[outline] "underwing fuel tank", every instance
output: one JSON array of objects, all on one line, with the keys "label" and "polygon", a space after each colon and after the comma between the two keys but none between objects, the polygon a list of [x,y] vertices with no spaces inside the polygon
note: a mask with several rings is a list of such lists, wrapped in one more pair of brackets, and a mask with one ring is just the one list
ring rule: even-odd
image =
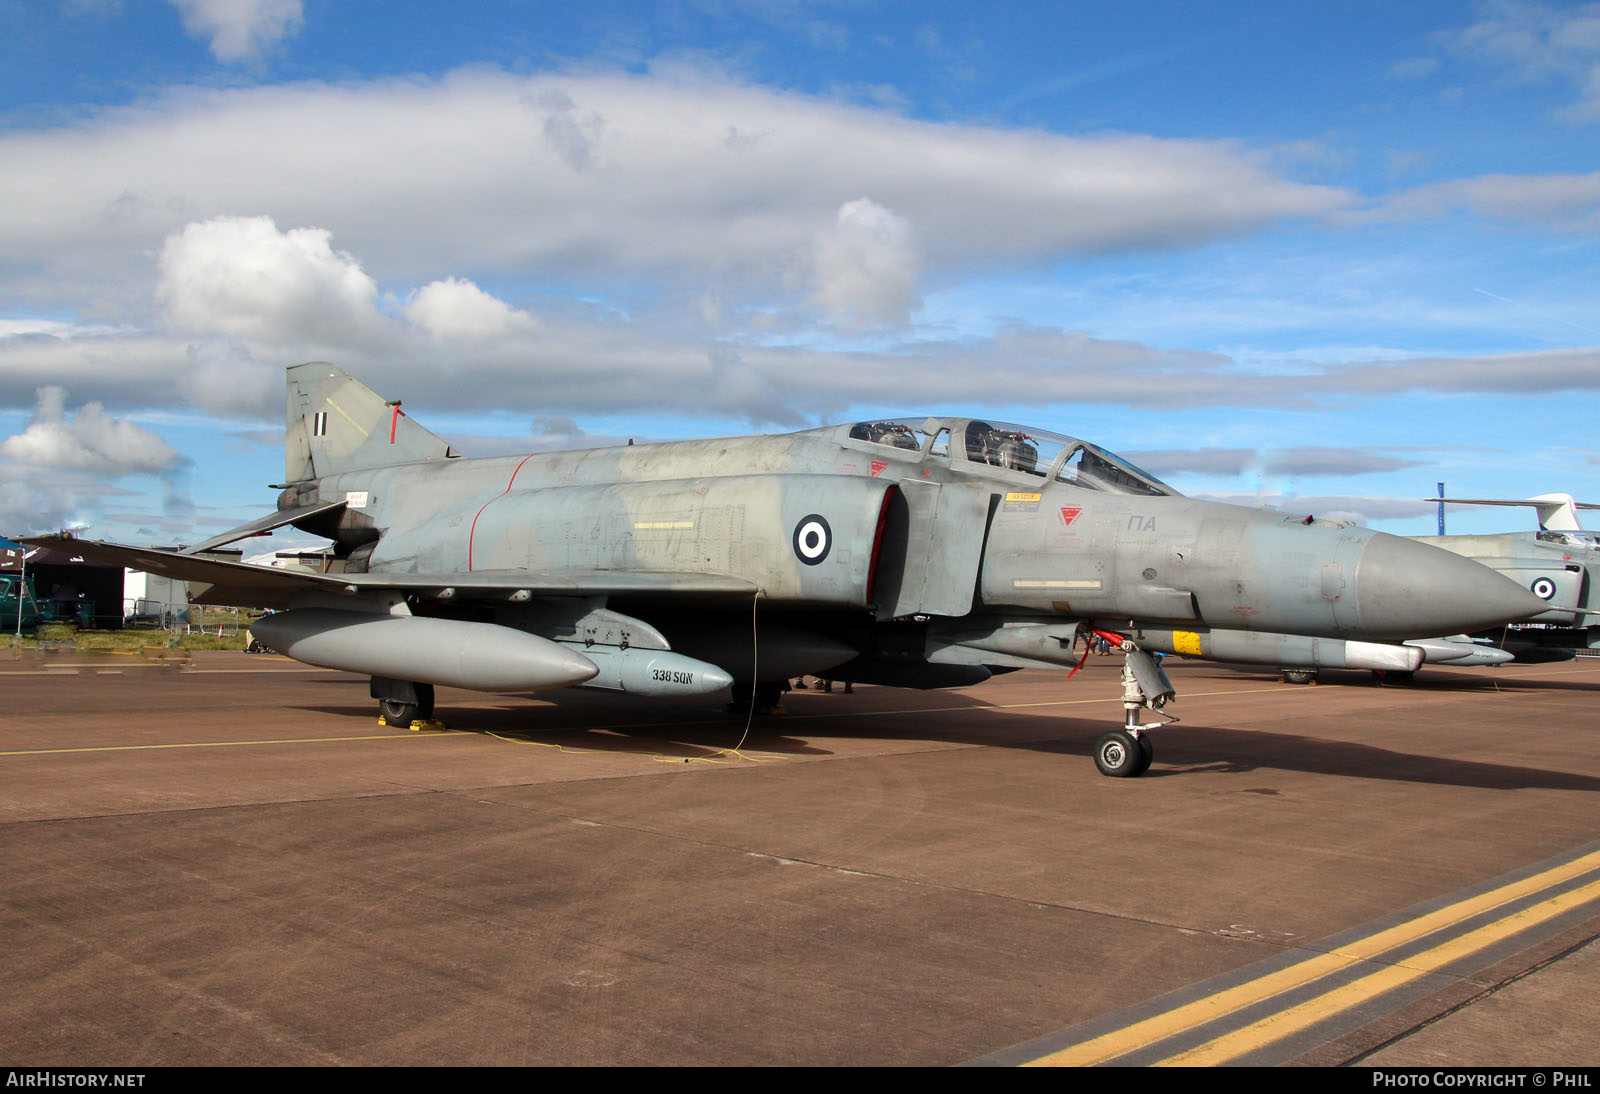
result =
[{"label": "underwing fuel tank", "polygon": [[1419,639],[1407,640],[1406,645],[1422,649],[1428,662],[1448,663],[1456,667],[1497,665],[1515,660],[1514,654],[1506,650],[1474,642],[1465,635],[1454,638]]},{"label": "underwing fuel tank", "polygon": [[268,647],[304,663],[366,675],[489,692],[522,692],[580,684],[595,677],[600,670],[594,661],[565,645],[515,629],[487,623],[316,608],[299,608],[260,618],[250,629]]},{"label": "underwing fuel tank", "polygon": [[583,687],[654,697],[707,694],[731,687],[734,681],[730,674],[710,663],[665,650],[594,645],[583,648],[567,643],[567,648],[582,651],[582,655],[597,666],[599,672],[585,683]]}]

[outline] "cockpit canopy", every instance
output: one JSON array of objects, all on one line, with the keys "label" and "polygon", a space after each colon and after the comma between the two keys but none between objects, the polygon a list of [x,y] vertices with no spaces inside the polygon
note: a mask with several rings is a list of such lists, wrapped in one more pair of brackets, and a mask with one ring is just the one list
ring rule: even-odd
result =
[{"label": "cockpit canopy", "polygon": [[927,418],[859,421],[848,428],[848,438],[902,451],[907,459],[916,452],[921,459],[947,461],[955,471],[997,469],[1040,480],[1061,482],[1087,489],[1134,495],[1174,495],[1178,492],[1126,460],[1088,442],[1042,430],[982,420]]}]

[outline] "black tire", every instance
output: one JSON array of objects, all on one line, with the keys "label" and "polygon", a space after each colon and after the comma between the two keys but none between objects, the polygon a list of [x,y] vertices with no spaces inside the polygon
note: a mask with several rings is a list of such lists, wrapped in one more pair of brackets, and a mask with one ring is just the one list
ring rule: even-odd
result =
[{"label": "black tire", "polygon": [[421,717],[418,704],[386,699],[379,701],[380,711],[389,726],[408,727]]},{"label": "black tire", "polygon": [[1317,669],[1286,669],[1280,670],[1284,682],[1292,684],[1305,685],[1315,682],[1318,676]]},{"label": "black tire", "polygon": [[415,683],[414,687],[417,701],[413,703],[402,700],[390,699],[379,699],[380,711],[388,724],[394,726],[408,727],[416,720],[428,720],[433,717],[435,701],[435,689],[431,684]]},{"label": "black tire", "polygon": [[1122,730],[1114,730],[1103,735],[1095,742],[1094,759],[1099,772],[1105,776],[1123,778],[1136,776],[1142,772],[1143,750],[1133,736]]},{"label": "black tire", "polygon": [[1154,754],[1153,742],[1148,733],[1142,733],[1136,737],[1140,751],[1140,758],[1136,775],[1142,775],[1148,771],[1153,762]]}]

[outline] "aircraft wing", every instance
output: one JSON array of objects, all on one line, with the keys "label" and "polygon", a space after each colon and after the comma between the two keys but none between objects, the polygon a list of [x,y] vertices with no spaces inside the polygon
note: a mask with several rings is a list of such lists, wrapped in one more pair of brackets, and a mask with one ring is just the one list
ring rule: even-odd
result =
[{"label": "aircraft wing", "polygon": [[53,536],[23,539],[28,546],[54,548],[78,556],[162,576],[211,585],[193,599],[198,603],[282,609],[306,594],[354,595],[361,592],[394,590],[444,598],[484,600],[525,599],[530,596],[620,596],[671,597],[704,600],[744,599],[754,595],[757,588],[753,582],[730,575],[636,571],[479,571],[455,573],[323,573],[265,567],[112,543]]}]

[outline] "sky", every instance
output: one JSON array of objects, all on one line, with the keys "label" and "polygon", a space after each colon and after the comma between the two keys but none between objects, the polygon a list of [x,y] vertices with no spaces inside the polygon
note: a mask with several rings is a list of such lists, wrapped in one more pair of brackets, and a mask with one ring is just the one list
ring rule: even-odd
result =
[{"label": "sky", "polygon": [[[1431,534],[1437,482],[1455,496],[1516,498],[1555,490],[1600,503],[1600,3],[1482,2],[991,4],[693,0],[448,6],[397,0],[0,0],[0,533],[62,529],[133,544],[192,543],[272,509],[283,474],[283,368],[310,359],[338,363],[469,456],[801,428],[876,415],[980,415],[1085,438],[1132,458],[1185,493],[1351,519],[1397,534]],[[1451,532],[1533,528],[1531,510],[1452,510]]]}]

